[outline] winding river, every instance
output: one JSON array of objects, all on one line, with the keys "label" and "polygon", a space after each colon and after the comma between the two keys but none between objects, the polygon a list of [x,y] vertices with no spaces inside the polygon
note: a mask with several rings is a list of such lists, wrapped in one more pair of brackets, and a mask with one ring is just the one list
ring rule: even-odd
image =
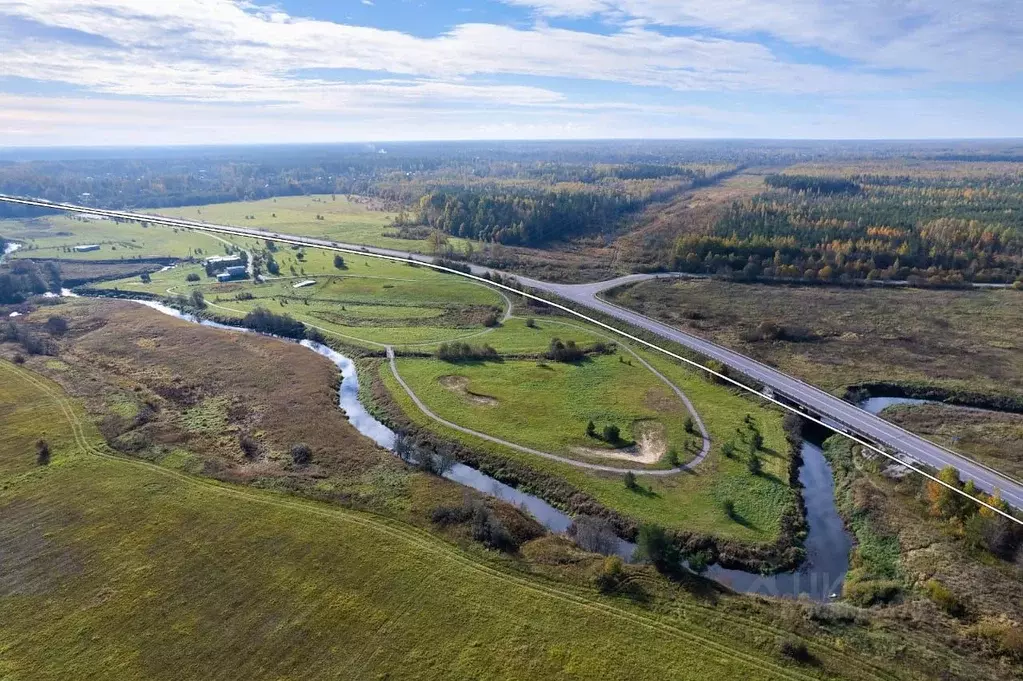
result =
[{"label": "winding river", "polygon": [[[806,442],[802,450],[803,463],[799,476],[807,509],[808,533],[805,544],[808,558],[798,571],[768,576],[712,565],[705,575],[737,591],[767,595],[789,597],[805,596],[818,601],[828,601],[839,593],[847,569],[851,543],[835,507],[833,481],[830,468],[819,446]],[[341,372],[339,405],[349,422],[362,434],[388,450],[394,450],[395,433],[369,413],[359,399],[359,385],[355,364],[351,359],[320,343],[304,340],[299,344],[332,361]],[[443,477],[525,509],[551,532],[564,534],[572,524],[571,517],[539,498],[509,486],[464,464],[456,463]],[[138,303],[176,318],[214,328],[253,333],[249,330],[201,319],[154,301],[133,300]],[[631,559],[635,545],[621,540],[617,551],[623,558]]]}]

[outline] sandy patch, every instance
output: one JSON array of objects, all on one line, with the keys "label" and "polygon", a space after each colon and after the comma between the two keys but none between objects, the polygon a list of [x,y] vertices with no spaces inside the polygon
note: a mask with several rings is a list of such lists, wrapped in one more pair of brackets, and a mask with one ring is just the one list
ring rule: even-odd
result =
[{"label": "sandy patch", "polygon": [[636,434],[637,441],[634,445],[617,449],[603,449],[584,447],[574,447],[570,450],[576,454],[601,458],[624,460],[644,464],[655,464],[667,453],[667,445],[664,425],[653,421],[644,421],[636,424],[633,430]]},{"label": "sandy patch", "polygon": [[439,383],[445,388],[461,395],[474,404],[481,406],[493,407],[498,405],[499,401],[492,397],[476,393],[469,390],[469,380],[467,377],[455,375],[446,375],[438,378]]}]

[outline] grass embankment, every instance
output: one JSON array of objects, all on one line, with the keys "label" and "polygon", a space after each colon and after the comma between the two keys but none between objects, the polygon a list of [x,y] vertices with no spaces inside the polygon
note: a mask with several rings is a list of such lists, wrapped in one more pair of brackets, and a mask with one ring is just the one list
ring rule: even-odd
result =
[{"label": "grass embankment", "polygon": [[881,415],[886,419],[946,447],[952,448],[1018,479],[1023,479],[1023,415],[980,410],[941,404],[925,404],[921,405],[897,405],[884,410]]}]

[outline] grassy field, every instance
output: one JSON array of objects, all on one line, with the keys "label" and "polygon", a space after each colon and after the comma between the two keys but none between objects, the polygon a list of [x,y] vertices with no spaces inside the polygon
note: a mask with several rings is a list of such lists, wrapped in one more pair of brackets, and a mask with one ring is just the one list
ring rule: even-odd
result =
[{"label": "grassy field", "polygon": [[[74,216],[49,216],[28,220],[0,220],[0,235],[25,244],[13,257],[28,258],[46,258],[79,261],[112,260],[119,261],[165,257],[181,258],[198,257],[223,253],[226,237],[216,238],[210,235],[163,227],[145,227],[130,223],[119,224],[108,220],[83,218]],[[101,245],[99,250],[80,253],[74,251],[72,247],[87,244]]]},{"label": "grassy field", "polygon": [[[411,240],[385,236],[395,230],[389,225],[396,214],[377,209],[372,199],[357,199],[350,201],[345,196],[311,195],[310,196],[280,197],[258,201],[215,204],[197,207],[167,208],[154,211],[167,216],[201,220],[215,223],[267,229],[280,233],[325,238],[339,242],[427,253],[429,249],[426,240]],[[462,248],[462,239],[450,238],[449,243],[456,248]]]},{"label": "grassy field", "polygon": [[611,453],[619,446],[585,434],[586,425],[592,420],[599,434],[604,426],[614,425],[620,428],[623,444],[644,442],[631,465],[655,463],[674,448],[683,462],[691,458],[689,447],[699,452],[700,438],[686,433],[682,425],[689,412],[668,386],[651,381],[652,375],[643,365],[621,362],[618,356],[595,356],[583,362],[569,364],[553,362],[517,361],[454,364],[434,359],[401,359],[398,363],[400,373],[418,395],[438,416],[512,442],[567,457],[614,465],[618,460],[602,457],[600,452]]},{"label": "grassy field", "polygon": [[941,404],[925,404],[921,405],[896,405],[885,410],[882,414],[886,419],[942,445],[964,453],[971,457],[1018,479],[1023,479],[1023,415],[985,411]]},{"label": "grassy field", "polygon": [[[567,482],[590,495],[603,505],[639,522],[655,522],[674,529],[705,533],[720,537],[756,543],[770,543],[778,538],[780,516],[794,501],[794,492],[787,483],[789,455],[781,426],[781,414],[765,410],[718,386],[711,385],[685,368],[657,358],[642,355],[691,397],[709,430],[712,442],[712,454],[692,472],[664,477],[638,476],[642,491],[627,489],[619,474],[591,471],[510,449],[442,426],[422,414],[402,390],[386,365],[381,365],[379,374],[394,400],[413,423],[471,447],[503,457]],[[742,428],[746,413],[753,415],[764,438],[764,475],[751,475],[742,457],[730,458],[720,453],[724,443],[735,441],[737,428]],[[482,408],[469,415],[462,409],[464,421],[456,418],[451,420],[474,429],[480,427]],[[414,391],[431,390],[428,379],[409,383]],[[723,507],[726,501],[734,502],[735,514],[730,518]],[[540,401],[556,399],[539,393],[534,399]],[[518,443],[523,436],[521,429],[514,441]],[[513,418],[543,418],[519,415]]]},{"label": "grassy field", "polygon": [[[921,382],[949,388],[1001,392],[1023,392],[1023,340],[1017,330],[1023,327],[1023,298],[1017,291],[989,290],[854,289],[829,287],[789,287],[686,280],[646,282],[608,294],[612,301],[719,342],[834,392],[850,384],[873,381]],[[763,321],[773,321],[790,333],[811,335],[807,341],[748,340]]]}]

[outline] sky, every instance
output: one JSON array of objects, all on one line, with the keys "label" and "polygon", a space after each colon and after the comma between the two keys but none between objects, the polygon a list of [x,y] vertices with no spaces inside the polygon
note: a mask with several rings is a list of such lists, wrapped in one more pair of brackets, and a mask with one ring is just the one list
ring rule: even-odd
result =
[{"label": "sky", "polygon": [[721,138],[844,139],[1023,138],[1023,8],[1014,0],[299,0],[0,0],[0,147],[290,143],[471,139]]}]

